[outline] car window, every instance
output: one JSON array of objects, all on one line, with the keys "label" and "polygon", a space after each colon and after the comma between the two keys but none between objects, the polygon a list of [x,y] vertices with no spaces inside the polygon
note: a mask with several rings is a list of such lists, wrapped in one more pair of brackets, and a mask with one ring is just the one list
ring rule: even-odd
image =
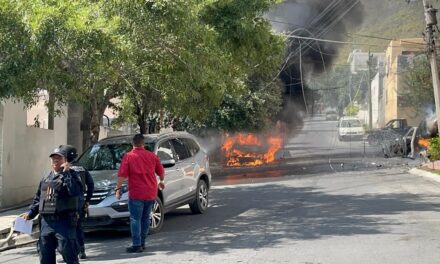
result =
[{"label": "car window", "polygon": [[114,144],[104,145],[96,144],[86,150],[83,155],[79,158],[78,163],[83,166],[88,170],[92,171],[103,170],[115,170],[119,169],[122,157],[126,153],[132,149],[132,145],[124,143],[125,144]]},{"label": "car window", "polygon": [[200,148],[196,142],[192,139],[186,138],[182,138],[181,141],[183,141],[187,148],[189,152],[190,156],[194,156],[195,155],[199,152]]},{"label": "car window", "polygon": [[362,126],[359,120],[343,120],[341,123],[341,127],[360,127]]},{"label": "car window", "polygon": [[168,139],[167,141],[166,141],[159,143],[157,150],[157,155],[160,159],[162,161],[176,159],[172,148],[171,143]]},{"label": "car window", "polygon": [[190,154],[187,148],[184,143],[181,139],[172,139],[171,141],[177,156],[178,160],[182,160],[186,159],[190,157]]},{"label": "car window", "polygon": [[154,142],[147,142],[146,144],[145,142],[144,148],[149,151],[154,152],[154,144],[155,146]]}]

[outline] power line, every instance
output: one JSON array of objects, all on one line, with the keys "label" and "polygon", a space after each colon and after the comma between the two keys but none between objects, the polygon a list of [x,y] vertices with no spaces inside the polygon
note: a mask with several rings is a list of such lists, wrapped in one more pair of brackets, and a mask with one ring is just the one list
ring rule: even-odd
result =
[{"label": "power line", "polygon": [[[336,44],[349,45],[371,46],[380,47],[400,47],[400,46],[380,45],[376,44],[362,43],[349,42],[345,41],[341,41],[325,39],[308,37],[305,37],[297,35],[287,34],[287,38],[288,37],[299,39],[312,40],[316,41],[332,43]],[[423,44],[413,42],[415,43],[409,43],[412,44],[423,45]],[[420,48],[419,48],[419,50],[425,50]]]},{"label": "power line", "polygon": [[[413,42],[409,41],[401,40],[397,38],[387,38],[378,36],[370,35],[355,33],[343,33],[344,35],[353,36],[357,36],[365,38],[377,39],[389,41],[399,41],[399,40],[404,43],[420,45],[426,45],[423,43]],[[276,23],[291,25],[297,26],[298,28],[302,28],[311,29],[312,27],[309,27],[293,23],[278,20],[268,19],[266,20]],[[319,29],[321,29],[322,28],[313,27],[314,28]]]}]

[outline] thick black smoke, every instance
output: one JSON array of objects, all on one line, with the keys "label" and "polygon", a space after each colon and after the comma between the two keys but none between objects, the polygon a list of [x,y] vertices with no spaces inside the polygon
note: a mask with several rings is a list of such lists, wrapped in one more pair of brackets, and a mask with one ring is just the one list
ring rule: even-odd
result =
[{"label": "thick black smoke", "polygon": [[[275,8],[266,16],[277,31],[283,32],[289,34],[321,39],[339,40],[342,41],[347,40],[347,30],[351,29],[361,24],[364,11],[364,7],[359,0],[287,0]],[[341,45],[333,43],[293,38],[289,38],[289,46],[286,53],[286,64],[280,76],[285,86],[284,93],[284,110],[281,118],[288,123],[295,122],[296,118],[292,118],[292,114],[301,111],[312,113],[312,101],[317,97],[307,87],[301,85],[301,69],[303,80],[312,75],[321,73],[324,69],[329,68]]]}]

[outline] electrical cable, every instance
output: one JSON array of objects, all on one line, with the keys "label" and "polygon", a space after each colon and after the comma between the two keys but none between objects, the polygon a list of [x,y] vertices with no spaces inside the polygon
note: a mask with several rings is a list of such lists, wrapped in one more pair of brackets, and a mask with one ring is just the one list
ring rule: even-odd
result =
[{"label": "electrical cable", "polygon": [[303,97],[306,111],[307,114],[309,114],[307,103],[307,101],[305,95],[304,85],[303,80],[302,63],[302,51],[301,46],[302,48],[301,42],[299,43],[300,47],[300,55],[299,57],[300,63],[299,67],[301,80],[301,85]]}]

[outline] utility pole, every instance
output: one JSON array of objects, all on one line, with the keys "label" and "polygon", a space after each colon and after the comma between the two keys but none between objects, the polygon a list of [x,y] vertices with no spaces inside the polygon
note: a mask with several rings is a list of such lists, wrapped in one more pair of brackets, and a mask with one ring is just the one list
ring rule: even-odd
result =
[{"label": "utility pole", "polygon": [[425,36],[425,40],[427,45],[427,49],[428,55],[430,59],[432,78],[434,92],[436,111],[436,115],[437,125],[440,132],[440,96],[440,84],[438,72],[437,56],[434,33],[435,33],[434,26],[438,25],[437,24],[437,20],[436,15],[437,9],[433,9],[432,5],[429,5],[426,0],[423,0],[423,3],[425,15],[426,28],[425,31],[426,35]]},{"label": "utility pole", "polygon": [[371,131],[372,127],[372,100],[371,81],[371,70],[373,62],[373,56],[369,50],[368,57],[368,62],[367,60],[368,69],[368,74],[367,78],[368,88],[368,126]]}]

